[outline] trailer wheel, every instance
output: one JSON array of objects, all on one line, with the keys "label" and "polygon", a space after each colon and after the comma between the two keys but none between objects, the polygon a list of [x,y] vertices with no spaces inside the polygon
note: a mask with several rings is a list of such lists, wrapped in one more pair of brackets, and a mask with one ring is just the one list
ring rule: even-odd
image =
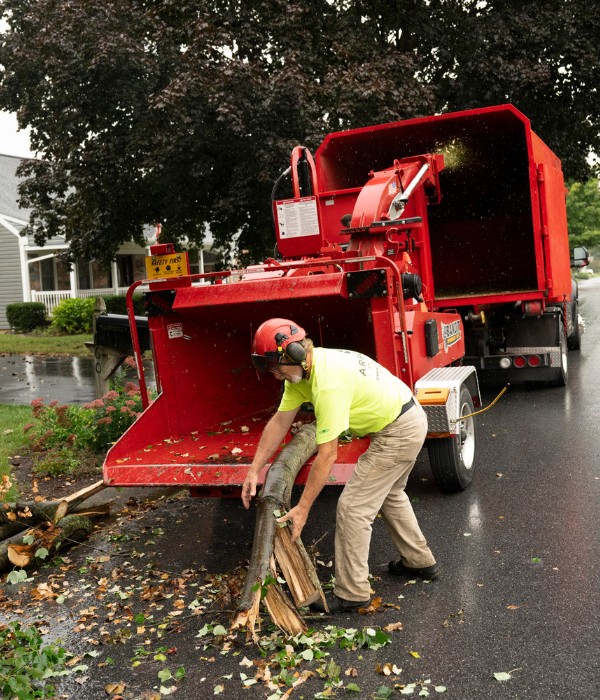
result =
[{"label": "trailer wheel", "polygon": [[[459,434],[450,438],[432,439],[428,444],[428,451],[430,463],[434,478],[439,487],[446,492],[454,492],[463,491],[468,488],[472,481],[474,473],[474,466],[476,435],[475,420],[473,416],[461,421]],[[474,412],[473,402],[470,393],[464,385],[460,393],[460,415],[464,416]]]}]

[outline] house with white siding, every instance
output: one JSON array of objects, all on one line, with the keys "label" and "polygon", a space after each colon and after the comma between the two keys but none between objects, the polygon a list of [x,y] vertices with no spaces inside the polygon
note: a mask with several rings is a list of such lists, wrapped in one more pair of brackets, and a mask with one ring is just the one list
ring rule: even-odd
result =
[{"label": "house with white siding", "polygon": [[[145,278],[145,258],[149,253],[149,246],[155,242],[156,231],[149,226],[146,234],[147,246],[141,247],[132,242],[122,245],[109,269],[102,269],[95,260],[78,262],[69,268],[60,263],[56,255],[69,247],[63,237],[53,237],[42,247],[36,245],[32,237],[20,236],[29,219],[29,210],[18,208],[18,178],[15,172],[23,159],[0,154],[0,330],[9,328],[6,316],[6,306],[12,303],[26,301],[39,301],[45,303],[49,316],[58,303],[64,299],[70,298],[125,294],[130,284]],[[208,250],[190,250],[191,272],[211,271],[217,256],[210,252],[210,239],[205,246]]]}]

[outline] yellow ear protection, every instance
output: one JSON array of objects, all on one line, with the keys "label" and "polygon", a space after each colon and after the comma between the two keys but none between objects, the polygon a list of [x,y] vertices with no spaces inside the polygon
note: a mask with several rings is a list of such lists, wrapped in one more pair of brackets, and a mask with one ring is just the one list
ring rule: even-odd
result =
[{"label": "yellow ear protection", "polygon": [[308,366],[306,362],[306,351],[302,344],[298,341],[292,342],[288,336],[282,333],[276,333],[275,340],[277,344],[277,350],[281,361],[282,356],[284,355],[295,364],[301,365],[304,370],[308,370]]}]

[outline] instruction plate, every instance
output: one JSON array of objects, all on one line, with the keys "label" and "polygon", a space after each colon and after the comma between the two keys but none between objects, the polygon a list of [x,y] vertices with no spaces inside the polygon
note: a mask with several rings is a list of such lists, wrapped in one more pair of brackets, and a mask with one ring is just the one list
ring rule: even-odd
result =
[{"label": "instruction plate", "polygon": [[287,239],[310,236],[319,235],[319,228],[316,197],[312,196],[293,200],[284,200],[276,201],[275,208],[277,216],[279,235],[281,239]]}]

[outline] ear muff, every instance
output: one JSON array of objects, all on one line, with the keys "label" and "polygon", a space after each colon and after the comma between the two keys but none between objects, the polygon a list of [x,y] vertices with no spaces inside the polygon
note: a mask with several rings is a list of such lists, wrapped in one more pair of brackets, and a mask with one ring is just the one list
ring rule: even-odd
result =
[{"label": "ear muff", "polygon": [[287,356],[294,362],[298,364],[302,364],[306,359],[306,351],[300,342],[291,342],[285,347],[284,351]]}]

